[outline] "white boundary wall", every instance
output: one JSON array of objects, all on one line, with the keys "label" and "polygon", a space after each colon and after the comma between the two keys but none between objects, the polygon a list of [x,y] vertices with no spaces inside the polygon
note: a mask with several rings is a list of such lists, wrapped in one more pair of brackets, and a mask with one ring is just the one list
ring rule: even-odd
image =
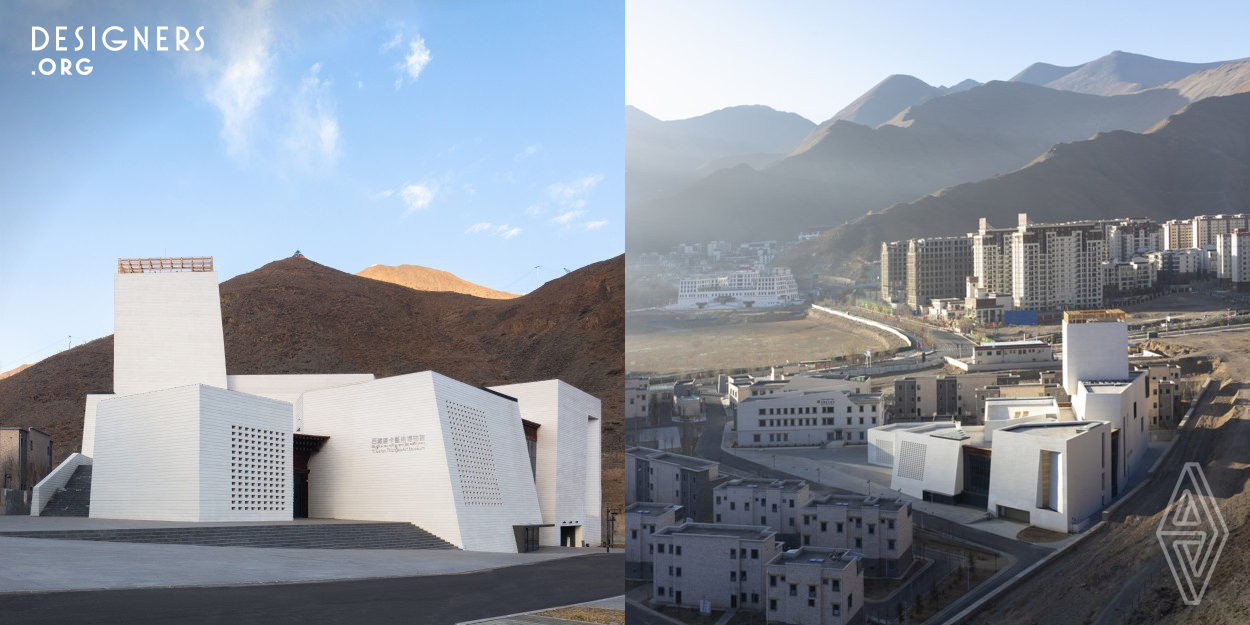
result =
[{"label": "white boundary wall", "polygon": [[556,527],[540,529],[540,545],[560,545],[560,527],[576,526],[582,528],[578,533],[578,545],[598,546],[602,540],[601,451],[601,401],[561,380],[536,382],[492,387],[495,391],[518,398],[522,418],[539,424],[536,458],[536,486],[544,524],[550,523]]},{"label": "white boundary wall", "polygon": [[890,333],[905,341],[909,345],[911,345],[911,340],[907,335],[896,329],[882,323],[859,317],[835,310],[812,304],[811,308],[829,314],[845,318],[852,321],[868,325]]}]

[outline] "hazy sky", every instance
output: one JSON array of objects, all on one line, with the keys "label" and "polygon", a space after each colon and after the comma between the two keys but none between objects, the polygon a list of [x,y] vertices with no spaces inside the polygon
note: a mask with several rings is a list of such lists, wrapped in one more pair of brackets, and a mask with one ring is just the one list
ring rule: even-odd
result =
[{"label": "hazy sky", "polygon": [[1205,62],[1250,57],[1246,25],[1250,23],[1250,2],[1210,2],[1184,5],[1173,2],[1144,1],[1011,3],[979,1],[943,2],[921,1],[792,1],[694,0],[690,1],[630,0],[626,6],[626,102],[662,119],[688,118],[732,105],[765,104],[821,123],[890,74],[910,74],[934,85],[951,85],[970,77],[980,82],[1008,79],[1035,61],[1064,66],[1077,65],[1118,50],[1178,61]]},{"label": "hazy sky", "polygon": [[[0,372],[63,350],[70,334],[75,344],[112,333],[113,281],[117,257],[213,255],[222,281],[300,251],[313,260],[352,274],[372,264],[418,264],[440,268],[490,288],[525,293],[558,274],[623,253],[622,129],[623,7],[613,2],[185,2],[93,3],[88,2],[0,2],[0,322]],[[157,26],[205,27],[203,51],[155,51]],[[68,26],[68,51],[32,51],[32,27]],[[89,76],[32,75],[42,58],[79,60],[90,58]],[[126,50],[90,52],[90,29],[121,25]],[[149,51],[132,49],[135,26],[150,28]],[[77,26],[85,26],[86,49],[75,53]]]}]

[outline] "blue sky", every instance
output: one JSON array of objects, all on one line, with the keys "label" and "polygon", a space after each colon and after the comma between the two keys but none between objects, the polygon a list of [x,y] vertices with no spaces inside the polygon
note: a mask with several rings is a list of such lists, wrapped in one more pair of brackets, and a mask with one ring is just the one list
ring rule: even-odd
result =
[{"label": "blue sky", "polygon": [[1020,3],[978,0],[955,2],[841,0],[836,2],[817,0],[770,2],[737,0],[630,0],[626,7],[626,102],[662,119],[688,118],[732,105],[765,104],[822,123],[889,74],[910,74],[934,85],[952,85],[970,77],[978,81],[1006,80],[1036,61],[1071,67],[1119,50],[1190,63],[1247,58],[1246,24],[1250,23],[1250,3],[1226,1],[1182,4],[1161,1],[1055,2]]},{"label": "blue sky", "polygon": [[[623,253],[623,8],[613,2],[241,2],[166,3],[0,2],[0,327],[0,371],[50,355],[66,346],[112,333],[112,277],[119,257],[212,255],[222,281],[300,251],[313,260],[352,274],[372,264],[417,264],[443,269],[490,288],[525,293],[569,270]],[[157,26],[204,28],[202,51],[155,51]],[[83,39],[112,25],[123,27],[124,51],[85,48],[76,52],[75,28],[84,26]],[[33,75],[41,58],[90,59],[90,75]],[[67,51],[31,51],[33,27],[67,26]],[[134,27],[149,27],[149,50],[133,50]]]}]

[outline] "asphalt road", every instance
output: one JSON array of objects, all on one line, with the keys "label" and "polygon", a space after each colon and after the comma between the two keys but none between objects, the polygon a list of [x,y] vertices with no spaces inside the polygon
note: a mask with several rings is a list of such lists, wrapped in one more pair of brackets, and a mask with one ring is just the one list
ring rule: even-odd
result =
[{"label": "asphalt road", "polygon": [[5,625],[87,623],[104,625],[230,623],[300,624],[339,623],[355,625],[361,623],[448,624],[601,599],[623,594],[624,553],[591,555],[468,574],[305,584],[50,593],[0,595],[0,622]]}]

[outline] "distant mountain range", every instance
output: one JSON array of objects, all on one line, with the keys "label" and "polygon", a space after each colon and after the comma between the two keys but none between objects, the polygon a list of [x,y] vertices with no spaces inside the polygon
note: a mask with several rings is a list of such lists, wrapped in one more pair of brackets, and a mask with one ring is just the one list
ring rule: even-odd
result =
[{"label": "distant mountain range", "polygon": [[[669,187],[645,196],[627,195],[627,247],[631,252],[661,250],[683,241],[789,239],[810,226],[834,226],[864,218],[869,223],[888,223],[863,217],[897,204],[913,203],[932,212],[909,212],[915,226],[955,224],[948,216],[971,209],[953,208],[964,196],[941,191],[959,185],[992,180],[1022,169],[1062,144],[1083,141],[1102,133],[1143,133],[1196,100],[1250,91],[1250,62],[1182,63],[1117,52],[1073,68],[1035,63],[1009,81],[994,81],[981,85],[969,80],[949,88],[931,86],[908,76],[890,76],[792,146],[785,157],[761,163],[741,158],[682,185],[671,175]],[[862,251],[866,240],[829,236],[838,244],[821,248],[826,255]],[[1092,208],[1089,217],[1144,214],[1132,206],[1105,204]],[[1047,222],[1067,210],[1062,206],[1035,209],[1032,219]],[[1027,200],[1007,193],[986,199],[1006,208]],[[1089,174],[1106,185],[1119,184],[1113,177],[1097,177],[1104,165]],[[916,201],[934,194],[950,197],[943,203]],[[653,159],[652,179],[663,177],[663,165]],[[661,139],[651,136],[651,145],[663,145]],[[990,186],[1006,193],[1009,187]],[[732,127],[719,130],[732,135]]]},{"label": "distant mountain range", "polygon": [[880,242],[926,236],[956,236],[975,230],[981,217],[997,228],[1014,226],[1018,212],[1028,213],[1032,221],[1062,221],[1131,216],[1161,220],[1198,214],[1250,212],[1250,92],[1199,100],[1144,134],[1120,131],[1099,134],[1089,140],[1058,145],[1021,170],[975,183],[960,185],[910,203],[896,205],[871,215],[866,215],[804,244],[791,260],[802,265],[812,259],[835,262],[846,255],[870,260],[880,253]]},{"label": "distant mountain range", "polygon": [[495,290],[466,281],[449,272],[422,266],[405,264],[396,266],[373,265],[357,273],[359,276],[401,285],[420,291],[447,292],[460,293],[490,299],[512,299],[518,297],[518,295]]},{"label": "distant mountain range", "polygon": [[743,163],[763,167],[780,159],[816,127],[814,123],[796,114],[780,112],[765,106],[743,106],[731,107],[685,120],[661,121],[631,106],[625,106],[625,154],[627,198],[639,200],[674,191],[713,171]]}]

